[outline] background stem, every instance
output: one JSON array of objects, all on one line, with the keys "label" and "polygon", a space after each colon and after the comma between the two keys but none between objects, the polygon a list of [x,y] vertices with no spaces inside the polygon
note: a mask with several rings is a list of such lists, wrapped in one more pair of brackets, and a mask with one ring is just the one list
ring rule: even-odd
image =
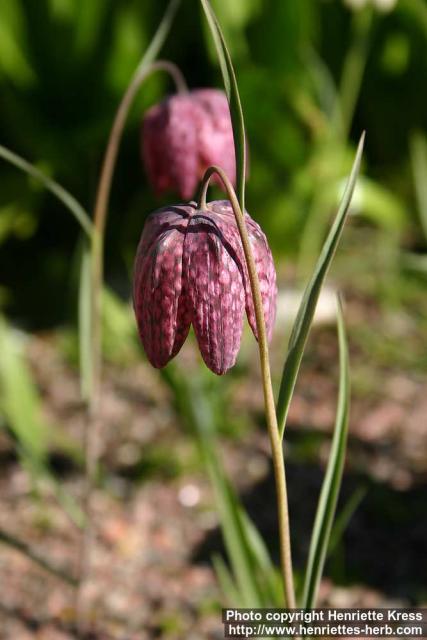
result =
[{"label": "background stem", "polygon": [[58,566],[50,560],[40,555],[36,552],[27,544],[13,535],[0,528],[0,542],[9,546],[16,550],[50,574],[60,579],[74,588],[77,584],[77,580],[63,568]]},{"label": "background stem", "polygon": [[[154,72],[160,70],[165,71],[171,75],[180,93],[188,90],[183,76],[177,66],[168,61],[151,62],[152,50],[149,50],[137,69],[122,99],[116,114],[110,134],[102,166],[95,203],[91,253],[91,312],[91,361],[92,378],[90,382],[88,409],[86,418],[84,450],[85,454],[85,483],[83,491],[83,504],[86,517],[86,525],[83,535],[79,557],[80,579],[76,607],[80,630],[85,626],[86,606],[84,600],[84,588],[91,571],[91,558],[95,535],[93,517],[92,491],[96,478],[101,439],[102,423],[99,413],[101,374],[101,333],[102,311],[101,305],[104,271],[104,240],[109,198],[118,151],[127,117],[137,92],[146,78]],[[150,60],[146,60],[149,52]]]},{"label": "background stem", "polygon": [[123,97],[116,114],[110,134],[100,176],[94,211],[94,229],[92,251],[92,350],[93,372],[93,390],[90,397],[90,413],[95,412],[99,397],[101,346],[101,301],[104,263],[103,256],[105,229],[108,210],[108,205],[115,165],[125,123],[135,96],[145,79],[154,72],[160,70],[168,72],[174,80],[179,91],[184,92],[188,90],[184,77],[176,65],[168,61],[157,61],[147,65],[143,61],[134,75]]}]

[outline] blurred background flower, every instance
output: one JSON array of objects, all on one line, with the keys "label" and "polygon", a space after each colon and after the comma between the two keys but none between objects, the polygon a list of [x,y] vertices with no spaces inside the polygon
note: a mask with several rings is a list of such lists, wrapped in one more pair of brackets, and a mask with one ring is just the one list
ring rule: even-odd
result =
[{"label": "blurred background flower", "polygon": [[[142,145],[143,157],[150,182],[158,195],[168,191],[177,192],[185,201],[193,197],[207,168],[213,165],[222,167],[234,186],[236,175],[233,136],[230,113],[226,96],[224,92],[210,88],[193,90],[184,94],[170,96],[159,104],[150,108],[144,117],[142,132]],[[214,179],[221,187],[221,182],[215,175]]]}]

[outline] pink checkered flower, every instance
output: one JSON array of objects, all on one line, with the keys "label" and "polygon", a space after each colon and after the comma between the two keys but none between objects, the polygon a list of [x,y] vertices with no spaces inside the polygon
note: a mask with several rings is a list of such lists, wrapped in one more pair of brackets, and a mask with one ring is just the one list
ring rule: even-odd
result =
[{"label": "pink checkered flower", "polygon": [[[206,169],[212,165],[218,165],[222,167],[233,184],[235,183],[235,158],[233,134],[228,103],[225,94],[221,91],[213,89],[198,89],[186,93],[173,95],[150,109],[144,117],[142,131],[142,153],[149,180],[158,194],[171,190],[175,191],[186,201],[193,196]],[[218,185],[223,186],[218,178],[214,178]]]},{"label": "pink checkered flower", "polygon": [[[225,200],[207,203],[206,209],[198,209],[195,203],[165,207],[152,213],[147,219],[138,248],[135,265],[133,295],[134,306],[140,337],[149,360],[154,367],[162,368],[180,351],[192,324],[204,362],[216,374],[221,375],[234,365],[240,345],[245,308],[251,329],[257,338],[255,314],[247,268],[240,237],[230,202]],[[268,338],[271,338],[275,318],[277,289],[275,268],[266,238],[258,224],[246,213],[245,218],[259,279]]]}]

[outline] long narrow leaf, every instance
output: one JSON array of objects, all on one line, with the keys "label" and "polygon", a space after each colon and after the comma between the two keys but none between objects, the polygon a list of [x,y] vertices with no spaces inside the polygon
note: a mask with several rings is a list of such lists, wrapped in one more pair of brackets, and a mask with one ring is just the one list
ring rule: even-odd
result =
[{"label": "long narrow leaf", "polygon": [[[243,507],[244,506],[240,506],[239,512],[242,527],[254,560],[257,577],[264,603],[263,606],[281,606],[284,599],[282,579],[272,560],[264,540],[259,531]],[[237,495],[235,500],[238,501]]]},{"label": "long narrow leaf", "polygon": [[230,571],[222,558],[219,554],[214,554],[212,558],[212,563],[220,588],[227,600],[227,604],[230,606],[239,606],[240,602],[239,592]]},{"label": "long narrow leaf", "polygon": [[200,380],[195,377],[189,378],[181,374],[171,363],[162,373],[174,394],[175,400],[180,412],[186,419],[197,438],[203,460],[209,475],[214,492],[225,545],[235,581],[239,594],[239,602],[240,606],[250,607],[263,605],[263,599],[255,577],[255,562],[240,514],[240,506],[234,492],[227,479],[219,457],[215,435],[216,429],[215,418],[212,407],[204,387]]},{"label": "long narrow leaf", "polygon": [[92,223],[87,213],[76,199],[58,183],[51,179],[26,160],[0,144],[0,157],[39,181],[62,202],[73,215],[89,238],[92,233]]},{"label": "long narrow leaf", "polygon": [[[200,447],[215,495],[218,512],[225,544],[242,600],[241,604],[246,607],[263,606],[262,595],[256,581],[254,559],[243,525],[236,496],[226,477],[221,464],[214,436],[215,430],[211,408],[200,384],[193,380],[191,386],[189,397],[192,407],[192,412],[195,417],[193,425],[199,438]],[[206,424],[207,420],[213,424]]]},{"label": "long narrow leaf", "polygon": [[341,236],[358,176],[363,149],[364,139],[364,133],[361,138],[348,182],[336,217],[324,244],[310,281],[305,290],[290,337],[288,349],[281,380],[277,409],[277,415],[279,427],[282,437],[285,429],[288,412],[307,339],[314,315],[321,288],[327,273]]},{"label": "long narrow leaf", "polygon": [[237,195],[243,211],[245,203],[246,150],[244,118],[240,98],[237,82],[230,54],[227,47],[226,42],[218,21],[209,1],[210,0],[200,0],[209,25],[215,45],[223,77],[224,84],[229,103],[233,130],[236,160],[236,175]]},{"label": "long narrow leaf", "polygon": [[348,525],[351,519],[366,495],[368,489],[366,485],[361,485],[354,491],[342,509],[335,518],[331,532],[328,548],[327,555],[331,555],[339,544]]},{"label": "long narrow leaf", "polygon": [[202,443],[202,447],[211,482],[215,492],[216,501],[224,540],[242,599],[242,605],[248,607],[256,606],[260,607],[264,605],[262,594],[256,581],[254,560],[242,523],[241,515],[239,511],[239,505],[236,500],[233,490],[223,474],[218,462],[218,453],[214,451],[210,443]]},{"label": "long narrow leaf", "polygon": [[[236,580],[241,599],[240,605],[250,607],[264,607],[277,605],[284,600],[280,598],[281,581],[277,582],[274,567],[264,543],[257,529],[249,517],[225,474],[216,444],[216,440],[212,432],[202,428],[199,433],[201,451],[214,489],[224,540]],[[200,402],[200,394],[196,397],[196,402]]]},{"label": "long narrow leaf", "polygon": [[336,419],[333,438],[326,472],[319,499],[311,540],[308,560],[305,577],[302,607],[307,608],[314,607],[327,553],[343,472],[348,431],[350,395],[349,364],[349,359],[345,328],[341,303],[338,300],[338,330],[340,361],[340,377],[338,402]]}]

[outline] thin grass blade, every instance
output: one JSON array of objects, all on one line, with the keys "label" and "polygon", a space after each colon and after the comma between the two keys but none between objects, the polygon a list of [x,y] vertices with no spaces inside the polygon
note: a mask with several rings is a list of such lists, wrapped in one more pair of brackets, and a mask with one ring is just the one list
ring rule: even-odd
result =
[{"label": "thin grass blade", "polygon": [[240,206],[244,211],[245,201],[246,152],[244,117],[236,78],[230,54],[227,47],[225,39],[218,21],[209,0],[200,0],[210,28],[215,45],[221,69],[225,89],[229,103],[234,138],[236,161],[236,191],[239,201]]},{"label": "thin grass blade", "polygon": [[314,315],[321,288],[331,263],[341,236],[346,219],[359,172],[364,142],[364,133],[361,138],[348,182],[336,217],[324,244],[310,281],[305,290],[290,337],[287,354],[282,375],[276,412],[281,435],[283,438],[289,408],[306,343]]},{"label": "thin grass blade", "polygon": [[340,369],[339,393],[336,420],[329,459],[320,495],[312,534],[304,584],[302,608],[310,608],[315,606],[319,586],[328,549],[336,507],[342,479],[346,449],[348,431],[350,396],[349,361],[346,333],[341,302],[338,299],[338,330]]}]

